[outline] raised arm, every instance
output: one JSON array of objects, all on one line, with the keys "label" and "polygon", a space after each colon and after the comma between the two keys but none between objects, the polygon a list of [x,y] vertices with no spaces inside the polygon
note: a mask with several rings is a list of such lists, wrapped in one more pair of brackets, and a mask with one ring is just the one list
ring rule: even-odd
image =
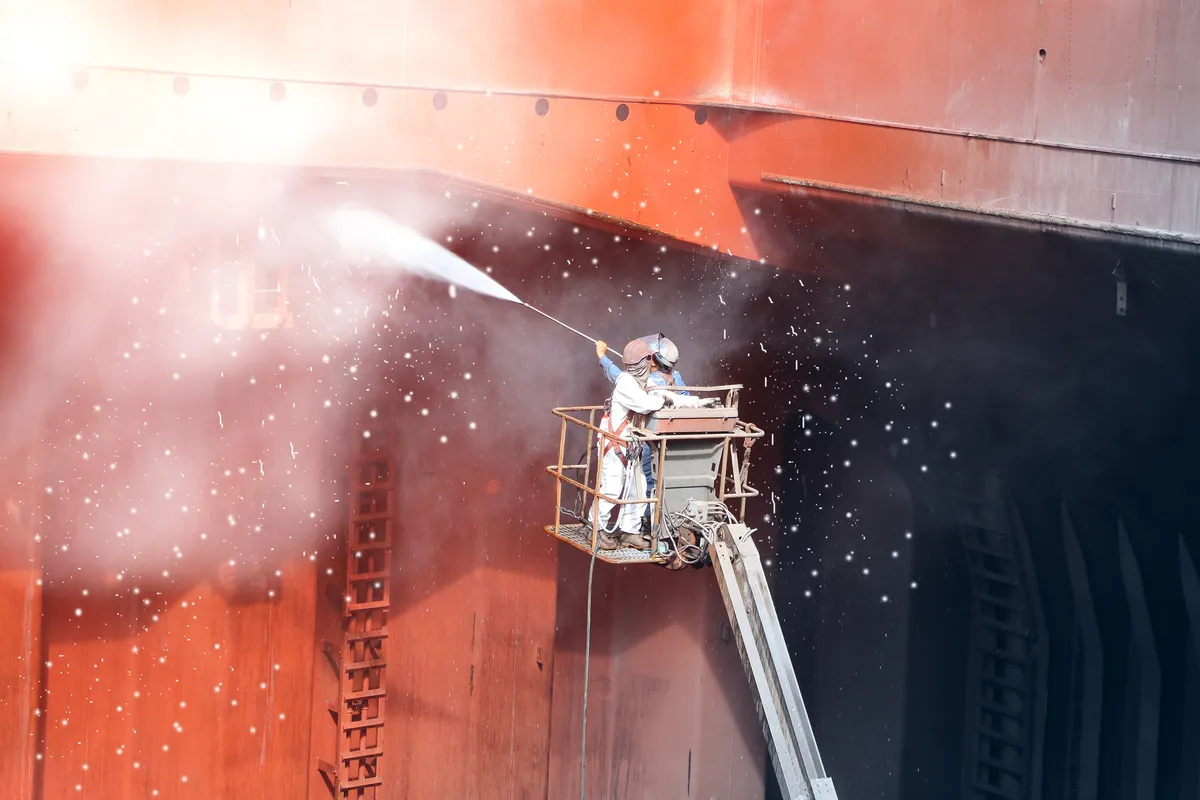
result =
[{"label": "raised arm", "polygon": [[600,341],[596,343],[596,352],[601,366],[607,379],[614,384],[623,370],[619,367],[607,356],[606,352],[608,348],[607,343]]},{"label": "raised arm", "polygon": [[602,356],[599,363],[603,370],[606,377],[610,382],[615,384],[617,377],[624,371],[614,363],[611,359],[606,356]]}]

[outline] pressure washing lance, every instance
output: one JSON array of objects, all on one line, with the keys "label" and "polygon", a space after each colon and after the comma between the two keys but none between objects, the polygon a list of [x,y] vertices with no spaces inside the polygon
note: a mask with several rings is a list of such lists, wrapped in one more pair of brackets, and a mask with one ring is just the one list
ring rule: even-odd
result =
[{"label": "pressure washing lance", "polygon": [[[590,654],[592,630],[593,585],[595,565],[597,554],[597,543],[593,544],[588,571],[585,634],[585,651],[582,702],[581,740],[580,753],[580,800],[586,800],[587,741],[588,725],[588,708],[590,673]],[[522,305],[566,329],[596,344],[598,341],[561,321],[522,301]],[[621,356],[619,352],[609,346],[608,350]]]},{"label": "pressure washing lance", "polygon": [[[522,301],[522,305],[551,321],[572,332],[586,339],[594,344],[598,344],[597,340],[574,328],[527,303]],[[619,356],[622,354],[609,346],[608,350]]]},{"label": "pressure washing lance", "polygon": [[[586,800],[587,736],[588,701],[588,690],[590,667],[590,655],[592,620],[593,580],[597,549],[593,544],[588,572],[584,673],[583,683],[580,782],[580,800]],[[522,305],[566,329],[590,341],[594,344],[599,344],[597,340],[536,308],[522,301]],[[618,352],[609,348],[613,353]]]},{"label": "pressure washing lance", "polygon": [[[586,800],[587,738],[588,698],[592,617],[593,583],[597,549],[595,543],[592,549],[588,572],[585,635],[585,650],[582,707],[582,721],[580,758],[580,800]],[[551,321],[597,345],[599,341],[591,337],[525,302],[521,301],[522,305]],[[608,350],[621,356],[619,352],[609,346]]]}]

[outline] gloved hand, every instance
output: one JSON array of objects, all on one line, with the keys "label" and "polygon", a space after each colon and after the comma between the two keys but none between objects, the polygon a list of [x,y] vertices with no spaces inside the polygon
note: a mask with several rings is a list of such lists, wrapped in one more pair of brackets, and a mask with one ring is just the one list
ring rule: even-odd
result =
[{"label": "gloved hand", "polygon": [[693,396],[687,396],[668,391],[661,392],[665,402],[665,406],[676,408],[696,408],[700,405],[698,397]]},{"label": "gloved hand", "polygon": [[721,405],[720,398],[705,398],[700,401],[699,406],[701,408],[714,408]]}]

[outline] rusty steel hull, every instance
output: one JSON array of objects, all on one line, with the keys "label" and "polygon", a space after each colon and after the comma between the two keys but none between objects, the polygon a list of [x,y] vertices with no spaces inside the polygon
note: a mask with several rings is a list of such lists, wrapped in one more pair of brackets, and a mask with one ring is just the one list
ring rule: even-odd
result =
[{"label": "rusty steel hull", "polygon": [[[385,784],[394,796],[571,797],[579,775],[587,558],[542,532],[553,516],[554,485],[542,471],[556,456],[558,427],[544,402],[591,404],[607,390],[589,345],[521,307],[398,276],[369,276],[308,258],[312,210],[349,199],[392,204],[407,196],[460,253],[555,317],[615,342],[662,326],[680,343],[693,382],[744,381],[738,412],[767,432],[755,449],[754,484],[764,495],[747,510],[762,552],[826,766],[841,790],[893,796],[954,796],[961,784],[965,683],[956,663],[971,601],[954,586],[956,542],[932,513],[960,463],[1000,459],[1056,442],[1078,459],[1074,437],[1085,422],[1101,455],[1113,446],[1113,429],[1139,442],[1170,418],[1177,391],[1157,405],[1140,389],[1161,372],[1179,378],[1194,327],[1193,261],[1156,264],[1144,252],[897,216],[775,199],[798,235],[811,224],[823,237],[809,243],[838,281],[705,259],[519,208],[457,185],[342,177],[347,186],[290,172],[285,194],[274,170],[146,169],[114,190],[102,164],[98,186],[40,161],[15,161],[4,193],[3,348],[4,415],[4,705],[0,734],[18,756],[0,761],[18,797],[114,796],[229,797],[281,787],[313,800],[330,795],[315,765],[330,756],[339,686],[323,645],[341,634],[349,460],[362,432],[353,415],[386,400],[400,408],[398,530],[393,560],[386,659]],[[753,707],[710,573],[596,564],[588,737],[588,791],[655,797],[671,792],[756,798],[771,780]],[[293,327],[261,334],[215,330],[209,306],[213,275],[264,225],[262,264],[288,254]],[[1067,781],[1071,707],[1050,696],[1044,785]],[[1130,263],[1129,317],[1115,317],[1111,263]],[[1127,712],[1114,708],[1100,735],[1105,752],[1127,746]],[[1166,682],[1163,717],[1181,725],[1179,683]],[[1047,420],[1028,410],[1048,398],[1070,410]],[[1059,383],[1057,377],[1083,361],[1083,383]],[[1110,360],[1126,364],[1135,380],[1112,380]],[[884,243],[853,234],[863,228],[889,233]],[[1112,409],[1111,418],[1088,422],[1094,406]],[[1103,334],[1097,359],[1084,333]],[[1069,346],[1088,357],[1052,359]]]},{"label": "rusty steel hull", "polygon": [[[550,323],[512,304],[466,296],[448,301],[445,288],[395,276],[367,278],[298,269],[289,283],[296,325],[269,333],[218,331],[209,315],[213,254],[239,248],[194,235],[193,221],[233,214],[249,242],[260,219],[287,244],[304,229],[260,202],[253,217],[225,206],[227,180],[212,172],[208,191],[176,171],[149,172],[118,206],[99,204],[73,172],[57,184],[38,164],[17,163],[29,180],[6,194],[9,252],[4,268],[6,314],[24,322],[2,340],[4,380],[23,380],[28,391],[5,399],[5,549],[4,634],[12,643],[3,665],[5,716],[0,728],[17,756],[3,760],[15,797],[129,797],[331,796],[317,764],[336,760],[338,680],[328,645],[341,637],[349,467],[365,413],[377,406],[397,410],[396,499],[384,676],[387,711],[381,742],[386,797],[557,797],[577,780],[584,615],[579,591],[587,557],[560,549],[542,527],[552,516],[554,489],[544,470],[556,445],[554,417],[523,400],[510,359],[533,359]],[[720,640],[724,613],[711,574],[601,567],[594,612],[589,776],[594,785],[654,797],[688,786],[761,797],[767,766],[761,735],[734,646]],[[486,195],[380,183],[378,193],[410,193],[438,220],[471,211],[479,217],[446,228],[466,257],[491,266],[532,303],[598,331],[608,326],[588,294],[560,295],[557,252],[531,262],[515,254],[495,261],[490,246],[535,226],[574,255],[617,244],[610,235],[530,216],[488,239],[486,222],[512,218]],[[605,391],[600,370],[554,333],[547,341],[567,368],[547,377],[546,395],[583,403]],[[321,327],[339,325],[327,293],[352,291],[391,315],[330,340]],[[302,182],[273,207],[289,215],[339,197],[336,181],[306,200]],[[88,223],[86,237],[65,236],[42,207]],[[94,284],[59,281],[83,262]],[[90,335],[62,335],[66,318]],[[99,291],[108,299],[96,307],[85,301]]]},{"label": "rusty steel hull", "polygon": [[[784,1],[379,4],[358,14],[332,3],[8,3],[0,17],[0,198],[8,222],[0,266],[8,321],[18,310],[125,308],[131,285],[116,299],[90,294],[102,279],[61,270],[96,254],[156,252],[135,269],[186,322],[153,328],[166,344],[181,331],[206,330],[208,284],[187,285],[212,264],[212,236],[253,235],[256,221],[316,175],[356,185],[379,175],[415,189],[469,258],[488,263],[518,286],[528,268],[563,318],[611,325],[603,300],[619,309],[633,294],[610,293],[603,279],[652,280],[644,264],[684,269],[679,253],[623,251],[598,268],[590,293],[560,300],[559,272],[576,274],[589,253],[563,242],[572,226],[841,277],[885,263],[836,261],[824,251],[825,234],[883,218],[895,239],[918,239],[931,228],[862,213],[856,206],[913,208],[1100,236],[1106,271],[1115,241],[1200,246],[1200,20],[1164,0],[1107,4],[1101,12],[1074,14],[1069,3],[969,9],[944,0],[915,9],[861,2],[798,10]],[[337,695],[322,646],[340,631],[325,572],[343,562],[345,515],[332,505],[307,519],[279,506],[257,522],[288,544],[258,549],[249,539],[216,538],[226,519],[285,495],[296,475],[309,475],[327,501],[343,476],[349,438],[359,433],[308,408],[290,413],[283,397],[314,398],[337,386],[359,383],[300,375],[330,344],[285,331],[267,342],[241,342],[241,361],[212,383],[111,387],[99,374],[130,345],[129,320],[116,312],[68,335],[45,323],[36,337],[20,321],[0,326],[6,382],[55,375],[54,408],[43,417],[36,392],[17,393],[3,423],[3,782],[17,796],[328,797],[315,760],[329,751],[330,705]],[[499,359],[568,363],[579,354],[564,348],[555,361],[525,341],[451,323],[368,356],[376,394],[346,390],[359,408],[383,393],[416,393],[418,405],[448,413],[443,428],[412,418],[401,428],[402,534],[395,550],[388,646],[387,787],[398,797],[569,797],[577,780],[584,561],[543,534],[553,492],[541,473],[554,432],[511,397],[512,365]],[[763,794],[764,752],[733,648],[722,636],[720,597],[702,573],[667,577],[633,568],[599,572],[594,624],[588,791],[651,797],[715,786],[732,798]],[[462,243],[476,223],[459,201],[469,197],[494,210],[516,208],[522,226],[542,227],[542,211],[569,221],[553,229],[573,271],[547,255]],[[91,402],[125,405],[104,433],[118,439],[146,421],[158,435],[153,449],[204,453],[195,465],[151,453],[134,439],[115,445],[117,465],[85,463],[72,441]],[[140,520],[161,515],[152,537],[131,523],[91,530],[84,499],[133,507],[115,486],[139,485],[147,474],[182,476],[156,491]],[[219,488],[215,464],[262,470],[261,481],[179,522],[178,494]],[[136,595],[105,557],[126,546],[113,537],[128,524],[147,543]],[[473,372],[480,434],[466,434],[467,410],[453,410],[443,372]],[[593,403],[603,383],[567,371],[549,376],[544,396]],[[895,680],[874,686],[876,704],[903,716],[903,688]],[[689,305],[641,309],[669,324],[688,325]],[[429,383],[413,379],[403,352],[425,352]],[[738,362],[753,387],[776,369],[765,361]],[[249,381],[288,366],[256,399]],[[725,347],[714,331],[694,334],[696,349]],[[289,438],[273,434],[263,421],[274,413],[289,425]],[[537,332],[517,317],[502,317],[501,330]],[[471,342],[469,368],[446,342]],[[835,685],[838,669],[824,662],[812,672]],[[833,400],[814,398],[810,405],[840,419]],[[67,359],[42,359],[70,339]],[[243,577],[220,572],[231,553]],[[418,290],[413,308],[439,307]]]},{"label": "rusty steel hull", "polygon": [[0,60],[7,126],[0,133],[0,152],[394,169],[423,168],[555,206],[588,212],[684,243],[786,265],[790,255],[731,196],[731,186],[763,192],[824,192],[948,211],[1195,247],[1200,241],[1200,63],[1200,21],[1164,0],[1108,4],[1103,14],[1075,15],[1067,3],[967,11],[946,0],[910,10],[862,2],[798,11],[785,2],[706,2],[661,5],[565,3],[527,13],[507,2],[454,3],[433,9],[402,2],[351,15],[325,3],[296,7],[219,3],[194,12],[156,4],[64,4],[54,14],[16,3],[0,20],[24,46],[9,45]]}]

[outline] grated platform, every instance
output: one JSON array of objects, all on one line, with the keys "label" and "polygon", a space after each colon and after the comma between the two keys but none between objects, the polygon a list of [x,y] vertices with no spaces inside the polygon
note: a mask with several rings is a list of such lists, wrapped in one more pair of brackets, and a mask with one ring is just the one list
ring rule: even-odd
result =
[{"label": "grated platform", "polygon": [[[590,525],[578,524],[567,524],[558,526],[557,532],[554,525],[545,526],[546,532],[590,555],[592,551],[591,540],[592,529]],[[596,554],[597,560],[617,564],[662,563],[664,558],[647,552],[624,546],[614,551],[598,550]]]}]

